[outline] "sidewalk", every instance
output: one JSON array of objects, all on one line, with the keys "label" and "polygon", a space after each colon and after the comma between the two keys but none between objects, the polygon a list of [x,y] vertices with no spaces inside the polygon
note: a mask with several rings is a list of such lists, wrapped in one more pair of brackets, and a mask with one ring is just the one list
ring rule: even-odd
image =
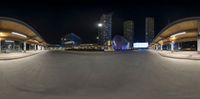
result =
[{"label": "sidewalk", "polygon": [[22,58],[34,55],[39,53],[43,51],[26,51],[26,53],[22,52],[6,53],[0,53],[0,60],[10,60]]},{"label": "sidewalk", "polygon": [[200,54],[197,53],[197,51],[180,51],[176,52],[166,51],[158,51],[158,53],[162,56],[171,58],[184,59],[196,60],[200,60]]}]

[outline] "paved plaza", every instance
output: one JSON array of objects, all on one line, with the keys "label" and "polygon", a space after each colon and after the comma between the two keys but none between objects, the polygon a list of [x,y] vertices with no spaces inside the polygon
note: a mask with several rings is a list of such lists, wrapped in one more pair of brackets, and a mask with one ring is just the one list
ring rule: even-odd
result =
[{"label": "paved plaza", "polygon": [[0,53],[0,60],[11,60],[16,59],[23,58],[37,54],[43,51],[27,51],[25,52],[19,52],[5,53]]},{"label": "paved plaza", "polygon": [[195,60],[191,60],[175,59],[163,57],[153,51],[139,50],[140,51],[118,52],[100,52],[89,53],[79,52],[75,53],[62,51],[45,51],[36,55],[24,58],[12,60],[0,60],[0,99],[200,99],[200,81],[199,77],[200,73],[200,61]]},{"label": "paved plaza", "polygon": [[200,60],[200,54],[196,51],[173,51],[175,52],[169,51],[156,51],[162,56],[172,58],[183,59],[198,60]]}]

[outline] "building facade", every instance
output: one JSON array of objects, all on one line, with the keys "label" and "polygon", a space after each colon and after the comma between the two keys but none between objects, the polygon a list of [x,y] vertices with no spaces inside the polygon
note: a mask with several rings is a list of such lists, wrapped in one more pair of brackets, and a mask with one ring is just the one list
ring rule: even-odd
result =
[{"label": "building facade", "polygon": [[63,37],[61,39],[61,45],[64,47],[76,45],[79,45],[81,42],[81,38],[75,34],[74,33],[71,33],[67,34]]},{"label": "building facade", "polygon": [[134,37],[134,22],[131,20],[127,20],[129,21],[125,21],[123,25],[124,35],[124,36],[126,39],[126,41],[127,39],[130,44],[129,48],[132,48],[133,47]]},{"label": "building facade", "polygon": [[109,41],[111,41],[112,37],[112,14],[103,14],[100,18],[100,22],[102,25],[103,26],[99,27],[98,34],[99,40],[99,44],[102,45],[107,45],[105,44]]},{"label": "building facade", "polygon": [[154,24],[154,18],[152,17],[146,17],[145,22],[145,41],[149,43],[149,44],[153,41],[154,35],[154,26],[155,22]]}]

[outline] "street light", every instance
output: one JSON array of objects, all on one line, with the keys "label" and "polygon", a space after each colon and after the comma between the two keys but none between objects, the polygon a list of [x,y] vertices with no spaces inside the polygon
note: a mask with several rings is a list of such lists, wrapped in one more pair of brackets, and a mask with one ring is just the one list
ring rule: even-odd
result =
[{"label": "street light", "polygon": [[27,38],[27,36],[23,34],[15,32],[11,32],[11,34],[19,36],[26,38]]},{"label": "street light", "polygon": [[102,23],[98,23],[98,27],[102,27],[104,25]]},{"label": "street light", "polygon": [[99,36],[97,36],[96,39],[99,40]]},{"label": "street light", "polygon": [[170,36],[170,37],[174,37],[186,34],[186,32],[179,32],[181,33],[177,33]]}]

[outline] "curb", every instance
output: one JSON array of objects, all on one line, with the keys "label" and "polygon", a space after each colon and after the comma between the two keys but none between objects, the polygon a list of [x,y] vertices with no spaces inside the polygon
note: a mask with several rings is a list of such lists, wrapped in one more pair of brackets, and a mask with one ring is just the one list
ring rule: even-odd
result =
[{"label": "curb", "polygon": [[102,54],[109,53],[118,54],[123,53],[127,53],[135,51],[136,50],[132,50],[128,51],[65,51],[63,52],[69,53],[82,54]]},{"label": "curb", "polygon": [[191,58],[181,57],[175,57],[163,54],[159,52],[156,53],[159,53],[160,56],[164,57],[177,59],[181,59],[194,60],[200,60],[200,59],[195,58]]},{"label": "curb", "polygon": [[41,53],[39,52],[35,53],[32,54],[19,57],[10,58],[6,58],[2,59],[4,58],[1,59],[0,57],[0,61],[3,60],[12,60],[24,58],[35,55]]}]

